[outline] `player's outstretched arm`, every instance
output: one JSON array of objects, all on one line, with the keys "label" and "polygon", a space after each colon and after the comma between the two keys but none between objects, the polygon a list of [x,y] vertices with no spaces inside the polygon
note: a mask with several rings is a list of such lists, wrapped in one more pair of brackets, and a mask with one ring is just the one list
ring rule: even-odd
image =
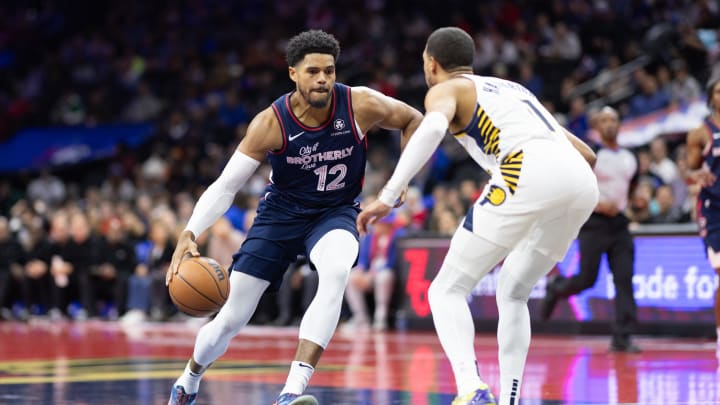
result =
[{"label": "player's outstretched arm", "polygon": [[392,130],[401,130],[401,135],[400,146],[403,151],[410,137],[418,127],[423,117],[420,111],[401,101],[392,97],[387,96],[378,91],[365,87],[359,86],[352,89],[353,103],[354,110],[356,111],[356,117],[361,126],[366,128],[379,127]]},{"label": "player's outstretched arm", "polygon": [[[356,115],[356,119],[362,128],[380,127],[386,129],[395,130],[399,130],[401,135],[400,140],[400,145],[401,151],[405,149],[408,141],[419,125],[422,120],[423,116],[418,110],[399,100],[385,95],[378,91],[365,87],[360,86],[352,88],[353,102],[353,108]],[[397,207],[403,205],[405,196],[406,189],[403,189],[400,194],[394,206]]]},{"label": "player's outstretched arm", "polygon": [[450,83],[442,83],[434,86],[427,93],[425,103],[427,112],[417,129],[411,137],[401,155],[393,174],[378,198],[361,212],[357,219],[358,231],[365,233],[368,225],[387,215],[410,181],[414,177],[430,158],[439,145],[448,129],[449,122],[454,117],[457,103],[454,86]]},{"label": "player's outstretched arm", "polygon": [[177,244],[169,267],[166,276],[166,286],[170,282],[184,256],[188,254],[195,256],[200,256],[194,239],[218,220],[228,209],[231,205],[237,192],[241,189],[260,164],[269,150],[282,148],[282,139],[276,119],[272,110],[268,108],[256,116],[249,125],[245,136],[216,180],[205,190],[196,203],[190,218],[183,232],[179,235]]},{"label": "player's outstretched arm", "polygon": [[455,117],[457,102],[456,93],[457,89],[451,81],[438,84],[429,89],[425,99],[426,114],[402,153],[394,172],[380,196],[379,200],[389,206],[398,196],[401,190],[407,187],[408,183],[420,170],[431,157],[441,142],[449,126],[449,122]]}]

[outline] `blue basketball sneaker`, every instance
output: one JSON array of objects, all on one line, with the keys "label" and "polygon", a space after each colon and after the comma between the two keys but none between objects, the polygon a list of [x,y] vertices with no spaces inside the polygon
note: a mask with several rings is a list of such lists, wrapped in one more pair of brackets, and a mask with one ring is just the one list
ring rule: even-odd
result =
[{"label": "blue basketball sneaker", "polygon": [[496,405],[497,403],[487,384],[482,384],[478,389],[461,397],[457,396],[450,405]]},{"label": "blue basketball sneaker", "polygon": [[274,405],[319,405],[315,397],[311,395],[302,395],[286,393],[279,396],[273,404]]},{"label": "blue basketball sneaker", "polygon": [[184,387],[179,385],[172,386],[169,402],[168,400],[168,405],[193,405],[195,402],[198,393],[191,394],[187,394]]}]

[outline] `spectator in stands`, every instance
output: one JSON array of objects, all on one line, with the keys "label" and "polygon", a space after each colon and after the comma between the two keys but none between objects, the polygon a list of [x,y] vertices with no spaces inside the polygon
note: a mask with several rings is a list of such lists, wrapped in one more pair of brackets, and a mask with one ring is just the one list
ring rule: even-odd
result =
[{"label": "spectator in stands", "polygon": [[55,320],[62,319],[66,314],[67,307],[70,302],[65,292],[71,288],[70,283],[70,275],[72,271],[72,267],[66,260],[67,253],[66,252],[70,239],[69,222],[69,215],[64,211],[58,211],[51,217],[49,240],[49,251],[47,254],[49,272],[52,278],[51,289],[52,302],[49,312],[50,317]]},{"label": "spectator in stands", "polygon": [[457,213],[452,210],[448,209],[441,209],[434,213],[436,232],[438,235],[445,236],[452,236],[457,228],[462,217],[457,215]]},{"label": "spectator in stands", "polygon": [[570,109],[567,116],[567,128],[574,134],[587,143],[591,143],[588,137],[588,132],[590,128],[590,121],[587,112],[585,100],[582,96],[576,96],[570,102]]},{"label": "spectator in stands", "polygon": [[52,174],[49,169],[45,168],[40,172],[39,176],[30,181],[27,188],[27,196],[32,201],[42,201],[47,207],[56,207],[65,201],[67,194],[65,184],[59,178]]},{"label": "spectator in stands", "polygon": [[108,221],[107,228],[102,241],[98,257],[99,265],[93,269],[90,279],[93,306],[102,303],[106,304],[102,314],[108,319],[114,320],[121,314],[126,312],[127,287],[128,279],[137,265],[134,246],[128,240],[122,221],[118,218],[113,218]]},{"label": "spectator in stands", "polygon": [[[11,233],[7,217],[0,216],[0,320],[18,319],[25,320],[28,318],[29,299],[28,294],[28,287],[24,273],[24,264],[26,260],[24,249]],[[13,307],[15,303],[19,304],[18,310],[13,312]]]},{"label": "spectator in stands", "polygon": [[685,222],[690,218],[686,218],[679,207],[675,205],[675,200],[672,186],[667,185],[662,185],[655,191],[655,199],[650,203],[657,207],[651,217],[651,223],[674,223]]},{"label": "spectator in stands", "polygon": [[109,165],[108,175],[101,185],[100,193],[106,200],[113,201],[132,201],[135,197],[136,189],[134,183],[129,179],[123,175],[122,165],[115,163]]},{"label": "spectator in stands", "polygon": [[652,161],[649,150],[645,148],[641,148],[635,152],[638,163],[638,170],[635,182],[636,184],[647,183],[652,188],[652,194],[654,194],[654,190],[664,183],[663,179],[651,169]]},{"label": "spectator in stands", "polygon": [[81,95],[75,91],[70,89],[66,89],[64,94],[57,101],[51,115],[52,121],[57,124],[65,125],[69,126],[80,125],[85,122],[86,114],[86,107]]},{"label": "spectator in stands", "polygon": [[[670,98],[671,93],[671,86],[672,78],[670,70],[667,66],[663,64],[656,68],[655,76],[657,80],[659,90],[664,93]],[[670,99],[668,105],[673,101]]]},{"label": "spectator in stands", "polygon": [[476,47],[475,58],[473,64],[474,69],[479,72],[485,74],[489,73],[491,66],[498,58],[498,51],[495,38],[498,34],[494,26],[489,27],[489,32],[478,33],[475,38],[475,43]]},{"label": "spectator in stands", "polygon": [[632,224],[636,224],[649,223],[652,218],[651,203],[653,200],[655,192],[655,187],[646,181],[640,181],[633,191],[627,208],[625,214]]},{"label": "spectator in stands", "polygon": [[670,86],[670,100],[674,103],[686,104],[700,99],[702,95],[701,87],[698,81],[689,74],[686,62],[680,58],[672,62],[673,77]]},{"label": "spectator in stands", "polygon": [[123,114],[123,119],[128,122],[134,123],[147,122],[158,118],[164,107],[164,103],[155,95],[150,86],[146,81],[141,81],[136,88],[136,95],[130,102]]},{"label": "spectator in stands", "polygon": [[61,294],[63,304],[70,305],[67,312],[74,320],[84,320],[96,316],[99,312],[93,297],[96,291],[91,280],[100,262],[101,241],[98,236],[92,233],[87,217],[83,211],[75,210],[69,213],[70,237],[63,251],[63,258],[64,262],[62,266],[67,271],[68,283],[67,287],[63,287],[56,276],[57,292]]},{"label": "spectator in stands", "polygon": [[519,77],[518,82],[523,85],[534,94],[536,94],[539,98],[543,99],[543,86],[544,84],[542,78],[534,71],[532,63],[526,61],[519,64]]},{"label": "spectator in stands", "polygon": [[539,54],[547,58],[557,59],[571,61],[578,61],[582,55],[582,46],[579,38],[576,32],[569,30],[567,25],[563,22],[559,20],[555,25],[548,45],[540,47]]},{"label": "spectator in stands", "polygon": [[410,186],[407,190],[405,204],[399,208],[407,213],[405,214],[409,217],[408,224],[408,229],[414,231],[422,230],[426,221],[428,215],[428,211],[421,191],[417,186]]},{"label": "spectator in stands", "polygon": [[52,291],[53,279],[49,271],[49,267],[51,260],[52,245],[49,236],[42,225],[37,224],[29,225],[28,236],[25,246],[25,250],[27,253],[27,261],[24,268],[28,287],[28,303],[30,311],[32,315],[43,315],[53,307]]},{"label": "spectator in stands", "polygon": [[668,106],[670,102],[670,95],[663,89],[659,88],[659,84],[656,77],[645,72],[636,75],[636,84],[641,92],[630,99],[629,114],[630,117],[636,117],[648,114],[659,110]]},{"label": "spectator in stands", "polygon": [[[459,193],[458,193],[464,209],[468,209],[479,197],[481,193],[482,189],[480,186],[479,182],[482,182],[482,186],[484,186],[488,180],[489,176],[481,176],[482,180],[478,181],[474,179],[463,179],[460,183],[458,189]],[[480,172],[484,174],[486,172]]]},{"label": "spectator in stands", "polygon": [[117,216],[121,221],[127,235],[128,241],[136,242],[142,239],[146,234],[148,226],[146,222],[149,217],[145,214],[149,212],[140,211],[140,207],[147,203],[151,203],[152,201],[145,193],[136,199],[134,207],[124,204],[119,204],[117,208]]},{"label": "spectator in stands", "polygon": [[[181,192],[174,196],[172,205],[177,218],[173,219],[174,223],[168,223],[174,228],[172,230],[173,234],[178,234],[182,231],[179,224],[187,222],[192,213],[194,202],[192,195],[187,192]],[[210,256],[214,258],[217,256]],[[221,260],[215,259],[219,262]]]},{"label": "spectator in stands", "polygon": [[126,321],[143,320],[148,313],[153,321],[165,320],[170,314],[172,304],[165,283],[165,274],[172,258],[174,246],[167,223],[161,219],[153,219],[149,226],[148,238],[136,245],[136,255],[138,262],[134,274],[130,276],[128,296],[128,313]]},{"label": "spectator in stands", "polygon": [[12,207],[21,199],[23,198],[23,194],[16,188],[14,186],[8,178],[2,178],[0,181],[0,216],[10,217]]},{"label": "spectator in stands", "polygon": [[650,170],[661,178],[664,184],[672,185],[673,184],[681,179],[679,171],[673,160],[669,158],[667,143],[662,137],[655,137],[650,143]]},{"label": "spectator in stands", "polygon": [[[390,306],[396,275],[396,242],[398,237],[404,235],[405,231],[404,224],[398,223],[396,215],[392,214],[374,223],[372,229],[362,237],[357,266],[351,271],[345,294],[346,300],[352,312],[351,326],[358,328],[367,328],[372,323],[373,330],[382,331],[387,329]],[[373,292],[374,302],[374,314],[371,320],[368,312],[365,294]]]},{"label": "spectator in stands", "polygon": [[633,86],[631,82],[631,76],[626,74],[622,74],[620,68],[622,64],[619,56],[612,52],[608,57],[606,66],[602,68],[596,77],[596,86],[598,94],[609,99],[615,99],[623,95],[628,94],[632,91]]},{"label": "spectator in stands", "polygon": [[223,102],[220,107],[218,113],[218,117],[220,122],[227,130],[231,138],[227,141],[235,141],[234,137],[236,129],[239,125],[248,123],[249,119],[249,115],[245,106],[241,103],[237,89],[231,88],[225,92]]}]

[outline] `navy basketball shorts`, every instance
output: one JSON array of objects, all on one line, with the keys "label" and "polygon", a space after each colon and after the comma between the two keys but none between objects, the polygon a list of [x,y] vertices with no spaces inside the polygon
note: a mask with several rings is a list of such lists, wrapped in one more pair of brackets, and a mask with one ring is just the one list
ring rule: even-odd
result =
[{"label": "navy basketball shorts", "polygon": [[270,282],[271,291],[277,290],[280,286],[284,274],[290,264],[296,260],[299,255],[305,255],[309,260],[311,251],[320,238],[332,230],[339,229],[346,230],[359,239],[356,222],[359,209],[351,205],[317,209],[309,209],[301,213],[262,201],[259,205],[257,215],[238,253],[234,255],[231,270],[239,271]]}]

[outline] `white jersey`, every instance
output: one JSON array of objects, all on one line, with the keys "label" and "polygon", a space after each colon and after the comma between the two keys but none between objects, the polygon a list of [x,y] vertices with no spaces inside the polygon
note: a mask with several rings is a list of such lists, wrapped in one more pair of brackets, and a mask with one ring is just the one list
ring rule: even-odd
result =
[{"label": "white jersey", "polygon": [[520,84],[499,78],[473,75],[468,74],[463,76],[473,81],[476,89],[477,103],[474,117],[464,130],[454,135],[477,163],[495,175],[499,167],[510,191],[514,193],[517,182],[513,182],[514,168],[518,169],[522,162],[522,148],[527,142],[540,139],[550,140],[564,143],[566,146],[570,144],[561,126],[530,91]]},{"label": "white jersey", "polygon": [[597,153],[597,160],[594,170],[597,177],[601,201],[612,201],[622,213],[627,206],[629,190],[631,181],[637,170],[637,163],[634,154],[627,149],[619,148],[615,150],[607,148],[601,148]]}]

